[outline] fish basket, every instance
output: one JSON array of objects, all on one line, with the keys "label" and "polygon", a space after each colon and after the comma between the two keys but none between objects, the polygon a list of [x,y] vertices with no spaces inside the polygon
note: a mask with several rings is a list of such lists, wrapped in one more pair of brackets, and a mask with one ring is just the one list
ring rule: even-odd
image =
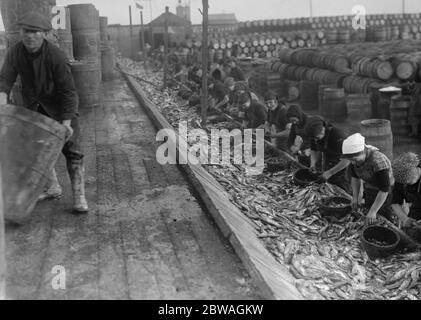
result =
[{"label": "fish basket", "polygon": [[348,199],[341,197],[330,197],[328,198],[322,199],[319,205],[319,211],[322,217],[328,219],[334,218],[338,219],[342,219],[346,216],[351,213],[352,210],[350,202]]},{"label": "fish basket", "polygon": [[319,176],[315,173],[312,172],[308,169],[299,169],[294,175],[294,180],[293,178],[294,183],[302,187],[305,187],[311,184],[316,182],[320,182]]},{"label": "fish basket", "polygon": [[398,233],[388,228],[380,226],[369,226],[362,231],[361,238],[362,245],[364,249],[367,253],[368,257],[373,260],[380,258],[385,258],[393,254],[397,251],[398,245],[400,241],[400,237]]}]

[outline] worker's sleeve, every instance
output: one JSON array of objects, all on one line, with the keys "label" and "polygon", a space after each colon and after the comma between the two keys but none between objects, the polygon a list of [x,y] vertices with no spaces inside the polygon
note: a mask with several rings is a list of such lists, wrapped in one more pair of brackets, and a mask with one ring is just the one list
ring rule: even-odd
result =
[{"label": "worker's sleeve", "polygon": [[310,147],[311,151],[319,151],[318,147],[314,138],[312,138],[310,143]]},{"label": "worker's sleeve", "polygon": [[14,66],[13,59],[13,55],[11,50],[9,50],[6,55],[3,65],[0,72],[0,92],[3,92],[9,94],[17,78],[18,74],[18,73]]},{"label": "worker's sleeve", "polygon": [[258,126],[265,123],[267,119],[267,112],[266,112],[264,107],[262,106],[259,108],[257,108],[257,114]]},{"label": "worker's sleeve", "polygon": [[66,60],[65,55],[58,55],[55,59],[53,69],[54,67],[53,73],[54,81],[57,93],[59,97],[60,104],[58,107],[60,111],[60,120],[69,120],[77,117],[78,107],[78,98],[70,66]]},{"label": "worker's sleeve", "polygon": [[385,192],[389,192],[390,190],[391,185],[389,175],[389,171],[387,170],[382,170],[374,173],[374,180],[376,183],[376,185],[375,185],[380,191]]},{"label": "worker's sleeve", "polygon": [[348,170],[347,174],[352,178],[359,179],[361,178],[357,176],[354,169],[353,165],[349,165],[347,170]]},{"label": "worker's sleeve", "polygon": [[397,204],[402,205],[405,198],[405,194],[403,185],[398,183],[396,183],[393,189],[392,198],[392,204]]}]

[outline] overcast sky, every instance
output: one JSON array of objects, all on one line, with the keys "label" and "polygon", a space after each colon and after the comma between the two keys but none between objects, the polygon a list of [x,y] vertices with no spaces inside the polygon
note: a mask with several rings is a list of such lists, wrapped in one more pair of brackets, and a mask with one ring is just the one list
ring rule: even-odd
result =
[{"label": "overcast sky", "polygon": [[[351,10],[354,5],[361,4],[366,7],[368,14],[373,13],[402,13],[402,2],[405,1],[406,12],[421,12],[421,0],[209,0],[209,13],[234,13],[239,21],[254,20],[273,19],[293,17],[303,17],[310,16],[310,1],[312,1],[313,12],[313,16],[334,15],[340,15],[351,14]],[[108,16],[110,24],[116,23],[125,24],[129,24],[129,19],[128,6],[133,5],[133,23],[137,24],[140,20],[138,11],[134,10],[135,0],[92,0],[88,1],[80,0],[56,0],[57,5],[64,5],[82,3],[93,3],[100,12],[100,16]],[[175,13],[175,8],[179,0],[142,0],[141,2],[144,7],[144,22],[149,23],[151,15],[151,8],[153,19],[163,12],[166,6],[170,6],[170,11]],[[198,9],[202,7],[202,0],[190,0],[192,21],[195,24],[201,23],[201,16]],[[3,24],[1,20],[0,27],[3,30]],[[184,2],[190,2],[187,0],[181,0]]]}]

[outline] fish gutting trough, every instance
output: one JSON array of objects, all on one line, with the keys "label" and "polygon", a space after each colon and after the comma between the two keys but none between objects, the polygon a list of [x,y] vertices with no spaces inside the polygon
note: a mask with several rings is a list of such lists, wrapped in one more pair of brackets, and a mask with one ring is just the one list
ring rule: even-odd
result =
[{"label": "fish gutting trough", "polygon": [[400,241],[400,237],[398,233],[388,228],[380,226],[369,226],[363,230],[361,235],[361,239],[363,247],[370,259],[385,258],[391,255],[397,251],[398,245]]},{"label": "fish gutting trough", "polygon": [[318,174],[312,172],[308,169],[299,169],[294,175],[294,183],[302,187],[305,187],[311,184],[316,182],[320,182],[320,178],[319,178]]},{"label": "fish gutting trough", "polygon": [[319,208],[320,215],[328,220],[333,218],[338,220],[342,219],[351,213],[352,210],[350,202],[348,199],[341,197],[330,197],[322,199],[320,203]]}]

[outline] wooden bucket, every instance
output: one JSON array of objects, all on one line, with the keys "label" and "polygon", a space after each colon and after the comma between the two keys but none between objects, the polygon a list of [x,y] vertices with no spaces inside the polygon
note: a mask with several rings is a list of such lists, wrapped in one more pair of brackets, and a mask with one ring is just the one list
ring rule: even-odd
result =
[{"label": "wooden bucket", "polygon": [[391,122],[392,132],[394,136],[408,136],[409,132],[408,114],[409,112],[410,96],[394,96],[391,100],[390,110],[391,118]]},{"label": "wooden bucket", "polygon": [[10,105],[0,107],[0,163],[2,167],[2,179],[5,216],[5,220],[21,224],[27,220],[44,187],[65,143],[65,128],[54,120],[24,108]]},{"label": "wooden bucket", "polygon": [[393,159],[393,136],[391,128],[391,124],[389,120],[381,119],[371,119],[362,121],[360,125],[361,129],[361,134],[365,137],[367,145],[371,145],[379,149],[383,153],[392,161]]},{"label": "wooden bucket", "polygon": [[74,79],[75,84],[79,98],[79,108],[88,108],[93,106],[99,103],[100,73],[101,75],[99,64],[90,62],[82,61],[76,61],[71,63],[71,68]]}]

